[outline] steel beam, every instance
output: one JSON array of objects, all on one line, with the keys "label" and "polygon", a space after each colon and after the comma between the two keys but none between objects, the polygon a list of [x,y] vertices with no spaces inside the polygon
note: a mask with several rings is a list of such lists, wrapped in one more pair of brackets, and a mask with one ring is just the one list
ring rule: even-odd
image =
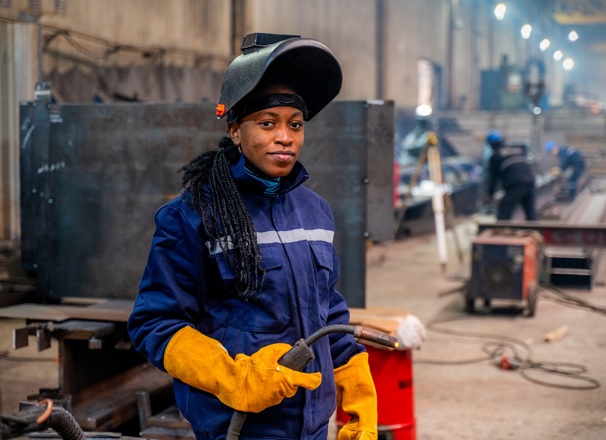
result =
[{"label": "steel beam", "polygon": [[575,225],[551,221],[540,221],[536,222],[524,221],[500,221],[493,223],[478,223],[478,234],[484,230],[489,229],[530,230],[539,232],[543,237],[545,246],[579,247],[590,248],[602,248],[606,247],[606,225],[602,224],[580,225]]}]

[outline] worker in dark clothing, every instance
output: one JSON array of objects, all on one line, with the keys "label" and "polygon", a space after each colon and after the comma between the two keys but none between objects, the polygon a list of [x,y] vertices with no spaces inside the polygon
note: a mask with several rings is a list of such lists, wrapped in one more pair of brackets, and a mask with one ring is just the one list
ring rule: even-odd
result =
[{"label": "worker in dark clothing", "polygon": [[585,158],[583,156],[579,151],[569,146],[562,146],[553,141],[548,141],[545,145],[545,150],[552,155],[559,157],[560,164],[559,167],[559,173],[563,173],[570,168],[572,172],[568,180],[568,196],[571,201],[575,199],[578,187],[578,183],[586,168]]},{"label": "worker in dark clothing", "polygon": [[537,215],[535,209],[535,178],[534,173],[526,158],[526,151],[523,145],[508,146],[500,132],[495,131],[488,134],[486,141],[491,147],[493,151],[488,166],[486,197],[486,203],[491,203],[498,184],[500,183],[505,193],[498,204],[497,213],[497,220],[510,220],[517,206],[521,204],[527,220],[537,220]]}]

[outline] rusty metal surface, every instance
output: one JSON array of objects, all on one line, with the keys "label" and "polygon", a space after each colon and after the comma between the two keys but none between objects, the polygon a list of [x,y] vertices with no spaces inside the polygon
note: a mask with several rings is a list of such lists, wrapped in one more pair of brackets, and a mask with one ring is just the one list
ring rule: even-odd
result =
[{"label": "rusty metal surface", "polygon": [[[48,95],[41,92],[36,100],[21,105],[21,189],[23,221],[22,230],[23,261],[27,271],[36,275],[40,295],[45,298],[78,297],[135,298],[153,232],[155,210],[177,194],[180,186],[179,168],[202,152],[214,148],[225,132],[225,122],[216,120],[213,104],[51,104]],[[309,124],[301,160],[312,176],[308,184],[332,204],[337,228],[335,243],[341,258],[342,276],[339,287],[354,306],[360,306],[364,298],[365,236],[389,237],[393,228],[391,164],[393,124],[393,103],[376,104],[361,102],[333,102]],[[368,210],[369,186],[376,185],[372,192],[372,209]],[[64,310],[57,312],[59,318],[74,317]],[[368,221],[368,216],[378,220]]]}]

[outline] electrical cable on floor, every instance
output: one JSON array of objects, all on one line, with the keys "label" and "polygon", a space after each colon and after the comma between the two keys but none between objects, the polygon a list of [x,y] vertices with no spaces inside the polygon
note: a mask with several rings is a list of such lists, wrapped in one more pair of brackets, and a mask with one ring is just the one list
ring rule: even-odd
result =
[{"label": "electrical cable on floor", "polygon": [[573,296],[558,288],[552,285],[545,286],[539,291],[539,295],[543,298],[558,303],[562,305],[585,309],[601,314],[606,315],[606,308],[597,306],[577,297]]},{"label": "electrical cable on floor", "polygon": [[[460,316],[455,316],[434,320],[426,325],[426,330],[448,335],[466,337],[471,337],[494,340],[483,345],[482,350],[487,356],[473,359],[456,361],[444,361],[415,359],[415,364],[460,365],[488,361],[503,369],[516,371],[525,379],[536,384],[549,387],[572,390],[591,390],[601,387],[600,381],[583,375],[588,371],[586,367],[580,364],[561,362],[537,362],[532,360],[530,345],[518,339],[507,336],[476,332],[455,330],[437,326],[441,324],[457,321],[467,321],[478,317]],[[533,377],[533,373],[553,375],[560,379],[564,378],[570,382],[582,382],[582,385],[571,385],[543,380]],[[518,353],[520,348],[527,353],[523,354]]]}]

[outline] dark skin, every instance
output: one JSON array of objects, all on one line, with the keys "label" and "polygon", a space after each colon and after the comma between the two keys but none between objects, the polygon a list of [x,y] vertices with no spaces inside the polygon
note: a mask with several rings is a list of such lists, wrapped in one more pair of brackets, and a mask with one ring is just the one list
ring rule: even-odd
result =
[{"label": "dark skin", "polygon": [[[246,116],[240,121],[228,123],[228,131],[234,144],[238,145],[243,155],[260,171],[270,178],[274,178],[287,176],[292,170],[298,158],[304,143],[304,124],[303,113],[297,108],[286,106],[281,106],[261,110]],[[286,93],[295,94],[292,90],[282,86],[274,86],[266,90],[267,93]]]}]

